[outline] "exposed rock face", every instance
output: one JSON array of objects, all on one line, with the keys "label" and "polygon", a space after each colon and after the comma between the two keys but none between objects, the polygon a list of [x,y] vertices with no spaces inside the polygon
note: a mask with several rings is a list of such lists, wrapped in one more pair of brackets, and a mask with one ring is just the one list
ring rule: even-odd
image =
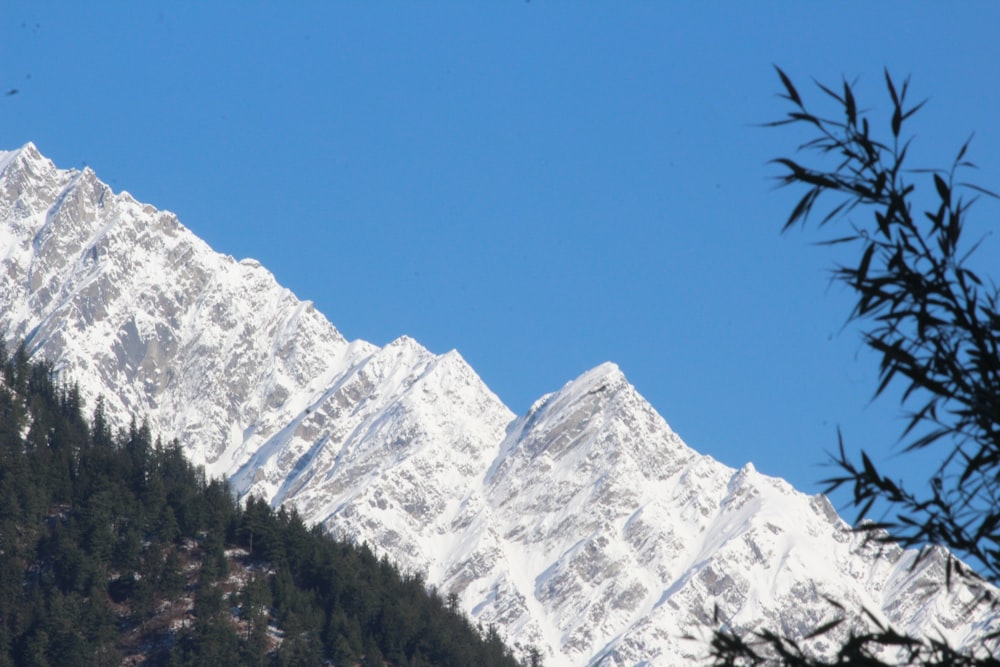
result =
[{"label": "exposed rock face", "polygon": [[0,331],[9,346],[25,340],[31,353],[51,360],[64,377],[77,382],[90,405],[103,394],[109,415],[123,426],[134,414],[165,438],[178,438],[192,460],[231,480],[236,491],[296,507],[305,518],[353,540],[366,541],[444,592],[455,593],[472,617],[497,625],[513,644],[539,646],[548,665],[674,665],[699,659],[706,647],[680,638],[708,620],[715,605],[736,624],[803,633],[831,614],[824,596],[873,610],[902,630],[941,634],[956,645],[971,644],[997,623],[985,608],[968,615],[969,588],[941,590],[945,553],[936,553],[911,570],[915,554],[894,549],[881,554],[862,546],[822,496],[808,497],[748,466],[736,471],[688,448],[613,364],[603,364],[535,403],[527,415],[516,419],[456,352],[435,356],[405,336],[381,349],[363,341],[349,342],[307,302],[301,302],[256,262],[216,254],[171,215],[112,191],[90,171],[59,170],[31,145],[0,154]]}]

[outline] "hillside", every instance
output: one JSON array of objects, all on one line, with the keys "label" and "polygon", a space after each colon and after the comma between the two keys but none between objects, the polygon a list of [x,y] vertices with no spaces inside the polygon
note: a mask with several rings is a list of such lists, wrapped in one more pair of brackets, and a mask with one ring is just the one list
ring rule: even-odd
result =
[{"label": "hillside", "polygon": [[211,480],[186,460],[176,443],[164,445],[143,425],[112,433],[99,403],[91,425],[83,416],[77,387],[53,382],[50,365],[30,363],[21,348],[11,357],[0,349],[0,665],[319,665],[516,665],[495,629],[475,630],[452,603],[427,592],[421,579],[403,576],[386,558],[378,558],[369,548],[335,541],[321,531],[308,529],[295,512],[277,511],[255,498],[239,506],[225,481]]},{"label": "hillside", "polygon": [[[79,383],[80,402],[92,407],[102,395],[104,419],[117,430],[137,419],[180,449],[188,461],[226,479],[240,499],[256,497],[354,544],[365,544],[450,600],[477,624],[494,625],[521,655],[535,646],[550,667],[681,664],[704,659],[706,647],[683,636],[712,625],[715,610],[737,627],[772,627],[800,637],[831,616],[830,598],[908,633],[940,637],[957,647],[975,647],[1000,621],[988,608],[969,606],[979,592],[967,587],[942,588],[948,554],[938,550],[916,563],[916,552],[865,545],[822,496],[808,496],[743,462],[736,469],[691,449],[613,363],[601,364],[537,400],[525,415],[515,416],[455,350],[437,356],[405,335],[383,347],[347,339],[308,302],[300,301],[256,261],[216,253],[170,214],[113,191],[90,170],[60,170],[30,144],[0,155],[0,331],[11,346],[24,339],[28,356],[48,361],[65,380]],[[860,614],[828,636],[834,643],[870,621]]]}]

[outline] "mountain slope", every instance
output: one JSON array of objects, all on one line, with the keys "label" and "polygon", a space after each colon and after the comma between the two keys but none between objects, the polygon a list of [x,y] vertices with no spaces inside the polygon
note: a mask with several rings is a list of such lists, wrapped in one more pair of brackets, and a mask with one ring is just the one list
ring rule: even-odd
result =
[{"label": "mountain slope", "polygon": [[178,440],[191,460],[229,478],[237,492],[296,507],[308,521],[373,547],[457,599],[476,620],[497,624],[513,643],[538,646],[550,665],[674,664],[704,654],[705,647],[680,636],[709,617],[715,604],[734,623],[804,632],[831,613],[824,596],[873,609],[904,630],[942,633],[955,644],[972,644],[991,620],[985,609],[967,617],[960,606],[974,594],[966,589],[941,590],[928,584],[944,561],[941,553],[911,569],[913,554],[894,551],[879,555],[859,543],[824,498],[801,495],[783,481],[761,475],[748,465],[738,472],[688,448],[613,364],[603,364],[535,403],[527,415],[516,419],[456,352],[436,356],[405,336],[382,348],[360,341],[349,342],[307,302],[300,302],[256,262],[217,255],[172,216],[112,191],[90,171],[59,170],[31,145],[0,155],[0,253],[6,269],[0,277],[0,327],[8,344],[25,339],[32,354],[45,357],[76,382],[89,406],[103,393],[111,418],[146,414],[153,431]]},{"label": "mountain slope", "polygon": [[406,576],[362,546],[337,541],[309,529],[296,514],[254,500],[240,507],[225,482],[205,479],[176,446],[157,447],[148,429],[130,428],[115,436],[100,427],[91,428],[72,389],[55,385],[46,364],[31,364],[19,351],[12,358],[0,348],[0,574],[0,665],[53,665],[75,667],[94,665],[193,666],[212,665],[355,665],[359,662],[412,667],[519,667],[496,633],[481,634],[461,613],[427,591],[421,580]]}]

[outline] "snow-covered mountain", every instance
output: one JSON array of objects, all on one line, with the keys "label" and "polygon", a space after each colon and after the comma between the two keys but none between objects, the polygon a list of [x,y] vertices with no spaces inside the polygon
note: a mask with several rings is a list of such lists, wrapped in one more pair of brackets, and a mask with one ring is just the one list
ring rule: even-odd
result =
[{"label": "snow-covered mountain", "polygon": [[256,262],[217,254],[171,215],[111,190],[90,170],[59,170],[31,144],[0,156],[0,330],[8,347],[25,340],[30,354],[51,360],[67,380],[77,381],[89,406],[103,394],[107,413],[122,426],[135,415],[166,439],[177,438],[192,460],[231,480],[236,491],[295,507],[307,519],[353,540],[366,541],[445,594],[455,593],[471,617],[497,626],[513,644],[539,647],[547,665],[671,665],[695,662],[707,647],[681,637],[704,627],[715,605],[736,625],[804,632],[832,615],[827,595],[854,609],[866,607],[901,629],[943,636],[956,646],[974,642],[997,623],[985,607],[968,613],[973,592],[963,587],[941,590],[945,553],[936,552],[913,569],[914,552],[866,548],[822,496],[807,496],[747,465],[737,471],[687,447],[612,363],[601,365],[537,401],[525,417],[516,418],[455,351],[436,356],[406,337],[383,347],[345,339],[310,303],[300,301]]}]

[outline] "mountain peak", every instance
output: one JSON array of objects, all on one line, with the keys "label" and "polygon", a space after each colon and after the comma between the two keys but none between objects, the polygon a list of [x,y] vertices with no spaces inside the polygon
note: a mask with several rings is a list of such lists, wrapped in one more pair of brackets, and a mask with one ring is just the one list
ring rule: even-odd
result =
[{"label": "mountain peak", "polygon": [[532,405],[526,418],[529,422],[534,416],[543,411],[561,410],[567,405],[581,401],[606,401],[623,389],[632,389],[630,385],[618,366],[611,362],[605,362],[585,372],[576,378],[569,381],[557,391],[543,396]]},{"label": "mountain peak", "polygon": [[617,364],[610,362],[604,362],[582,374],[564,385],[564,389],[572,387],[579,392],[602,391],[621,387],[628,384],[626,377]]},{"label": "mountain peak", "polygon": [[21,147],[10,151],[0,151],[0,175],[8,179],[12,176],[21,180],[36,178],[42,174],[55,171],[55,165],[41,154],[32,142],[28,142]]},{"label": "mountain peak", "polygon": [[609,361],[605,361],[582,374],[578,379],[578,382],[592,376],[624,375],[616,363]]},{"label": "mountain peak", "polygon": [[19,148],[8,152],[8,154],[12,154],[22,159],[32,161],[48,161],[38,150],[36,146],[33,142],[29,141]]},{"label": "mountain peak", "polygon": [[89,171],[58,170],[30,144],[0,156],[0,328],[9,347],[32,336],[32,351],[54,363],[90,405],[103,394],[108,418],[123,427],[136,417],[166,441],[176,439],[191,461],[229,479],[235,491],[294,507],[305,520],[374,548],[444,593],[454,593],[475,621],[497,624],[512,642],[539,647],[552,667],[686,664],[698,657],[676,639],[686,625],[709,618],[714,604],[739,623],[806,632],[829,610],[823,595],[860,603],[901,627],[927,632],[948,626],[957,645],[972,643],[1000,619],[959,606],[963,593],[928,590],[922,573],[905,570],[913,558],[872,555],[855,542],[826,500],[799,494],[785,482],[759,474],[749,463],[738,472],[687,447],[613,363],[602,363],[537,401],[526,415],[516,419],[456,351],[435,355],[406,335],[381,348],[363,341],[348,342],[309,302],[302,302],[258,263],[217,254],[168,213],[112,192]]}]

